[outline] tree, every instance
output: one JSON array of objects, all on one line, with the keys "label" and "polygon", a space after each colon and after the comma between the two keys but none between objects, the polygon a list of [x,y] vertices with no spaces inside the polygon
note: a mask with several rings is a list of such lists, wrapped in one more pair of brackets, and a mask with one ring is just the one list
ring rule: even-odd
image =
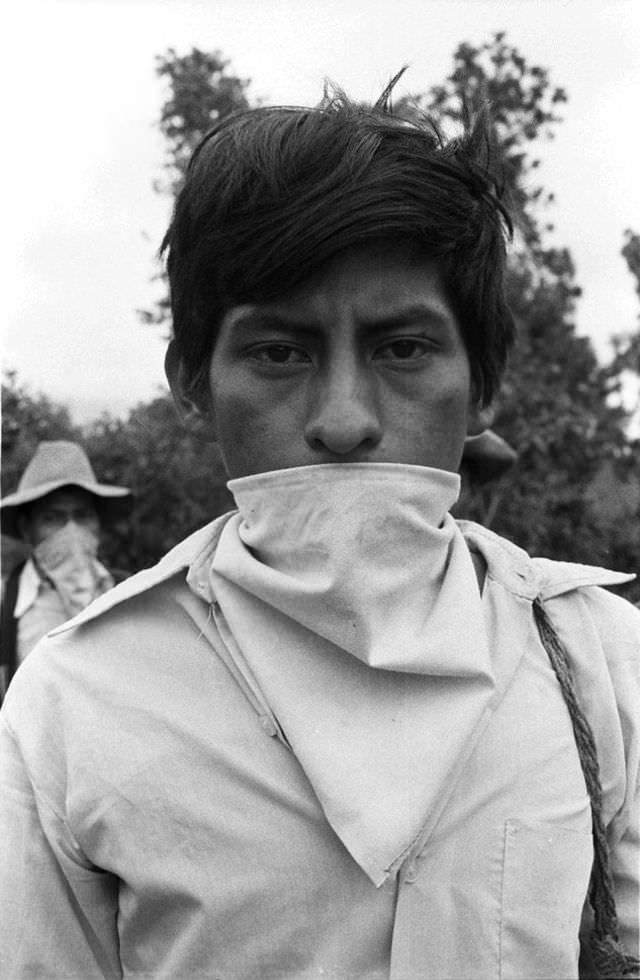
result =
[{"label": "tree", "polygon": [[627,263],[630,272],[635,280],[635,291],[640,299],[640,235],[634,232],[630,229],[626,229],[624,236],[625,243],[621,252]]},{"label": "tree", "polygon": [[134,494],[134,503],[130,517],[113,528],[105,546],[105,556],[113,566],[128,571],[134,571],[154,563],[182,538],[234,506],[232,497],[225,487],[226,478],[217,446],[200,440],[185,430],[170,399],[161,397],[133,409],[126,419],[113,419],[106,415],[85,430],[85,446],[106,481],[130,487]]},{"label": "tree", "polygon": [[[520,458],[495,518],[495,528],[533,552],[559,558],[634,566],[640,554],[640,535],[633,532],[622,541],[598,504],[593,488],[605,464],[615,464],[615,472],[625,482],[634,464],[626,429],[627,415],[615,397],[620,385],[618,365],[600,365],[589,339],[575,334],[575,302],[580,293],[570,251],[547,246],[552,195],[534,181],[541,141],[552,137],[560,121],[557,109],[568,100],[564,89],[552,85],[547,69],[529,63],[501,32],[479,47],[461,44],[455,53],[453,70],[447,80],[417,100],[446,129],[456,125],[488,100],[495,131],[493,151],[517,217],[517,232],[510,258],[507,287],[509,301],[518,325],[518,340],[504,382],[495,428],[517,449]],[[482,512],[470,515],[482,519]]]},{"label": "tree", "polygon": [[[615,361],[616,368],[620,371],[630,372],[636,376],[640,375],[640,328],[633,331],[622,331],[613,338],[616,352]],[[624,244],[621,253],[634,280],[636,293],[640,299],[640,235],[627,228],[624,234]]]},{"label": "tree", "polygon": [[469,115],[478,112],[483,105],[489,104],[504,176],[519,220],[519,229],[530,250],[539,247],[541,238],[540,217],[554,200],[553,195],[540,186],[533,183],[540,159],[529,155],[529,147],[536,148],[541,140],[553,138],[555,127],[562,119],[556,112],[558,106],[568,101],[565,89],[552,86],[547,69],[529,64],[516,48],[507,43],[505,32],[496,32],[490,41],[478,47],[465,43],[460,45],[454,55],[454,69],[444,84],[433,87],[426,96],[418,97],[418,104],[422,104],[437,118],[459,124]]},{"label": "tree", "polygon": [[166,141],[165,170],[169,178],[169,183],[158,188],[176,194],[182,183],[188,162],[197,144],[207,131],[220,119],[233,112],[248,108],[249,104],[246,93],[250,81],[228,73],[229,62],[218,50],[208,53],[194,47],[189,53],[180,57],[172,47],[156,58],[156,75],[169,83],[169,94],[162,107],[159,123],[159,127]]},{"label": "tree", "polygon": [[80,429],[72,423],[68,408],[52,401],[42,393],[33,394],[19,379],[15,371],[9,370],[4,373],[2,386],[2,497],[15,490],[21,475],[40,441],[65,439],[74,440],[80,437]]},{"label": "tree", "polygon": [[[154,185],[157,192],[175,196],[182,185],[187,165],[193,151],[206,132],[220,119],[229,114],[249,107],[247,92],[250,81],[229,73],[229,62],[218,50],[208,53],[194,47],[186,55],[178,55],[174,48],[170,48],[162,55],[156,57],[155,75],[168,83],[168,94],[162,106],[158,126],[167,143],[164,163],[165,179],[156,181]],[[152,309],[137,311],[144,324],[166,326],[170,319],[170,306],[166,288],[166,275],[162,272],[152,277],[165,285],[164,293]]]}]

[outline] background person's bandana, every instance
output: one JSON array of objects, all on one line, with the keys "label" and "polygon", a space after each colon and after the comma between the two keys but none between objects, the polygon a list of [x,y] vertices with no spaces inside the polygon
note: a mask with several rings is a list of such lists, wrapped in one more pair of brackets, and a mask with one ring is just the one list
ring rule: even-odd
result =
[{"label": "background person's bandana", "polygon": [[113,586],[113,579],[108,571],[97,559],[98,538],[91,530],[70,520],[65,525],[43,541],[34,549],[32,557],[37,568],[55,588],[69,617],[73,617],[85,608],[98,596],[105,592]]},{"label": "background person's bandana", "polygon": [[193,568],[188,579],[193,588],[207,582],[210,600],[217,602],[231,635],[232,655],[259,686],[307,776],[335,833],[377,886],[398,868],[463,756],[491,698],[493,682],[479,587],[470,553],[448,510],[458,495],[459,478],[450,472],[397,464],[335,464],[283,470],[230,481],[239,510],[224,527],[212,562],[205,568]]}]

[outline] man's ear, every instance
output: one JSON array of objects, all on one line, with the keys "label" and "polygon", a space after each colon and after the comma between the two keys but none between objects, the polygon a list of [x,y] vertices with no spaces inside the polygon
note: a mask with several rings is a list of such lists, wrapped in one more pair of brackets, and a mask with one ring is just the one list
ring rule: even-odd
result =
[{"label": "man's ear", "polygon": [[214,442],[216,438],[215,428],[208,390],[195,391],[187,383],[187,378],[184,365],[176,349],[175,341],[171,340],[168,346],[164,363],[166,375],[178,414],[186,430],[200,439],[207,442]]},{"label": "man's ear", "polygon": [[495,419],[496,411],[495,405],[492,401],[487,405],[483,405],[481,400],[472,401],[469,410],[467,424],[467,436],[476,436],[480,434],[491,427]]}]

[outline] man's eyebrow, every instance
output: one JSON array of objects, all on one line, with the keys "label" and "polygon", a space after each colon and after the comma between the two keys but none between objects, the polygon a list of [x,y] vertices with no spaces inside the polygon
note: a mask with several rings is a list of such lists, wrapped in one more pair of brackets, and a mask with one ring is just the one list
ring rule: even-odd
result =
[{"label": "man's eyebrow", "polygon": [[304,324],[297,318],[290,318],[272,311],[268,311],[257,308],[253,309],[240,311],[233,319],[233,325],[234,329],[238,327],[262,329],[287,329],[292,330],[301,329],[305,327],[309,328],[312,325]]},{"label": "man's eyebrow", "polygon": [[359,322],[363,327],[374,330],[385,330],[408,326],[418,323],[422,323],[437,327],[445,327],[451,324],[452,315],[442,308],[426,303],[417,303],[401,307],[395,310],[390,310],[368,317],[362,317]]},{"label": "man's eyebrow", "polygon": [[[452,315],[442,308],[426,303],[415,303],[410,305],[386,310],[380,313],[363,316],[358,319],[358,326],[365,331],[379,332],[405,327],[420,322],[437,327],[447,327],[451,323]],[[234,319],[234,328],[241,327],[249,329],[279,329],[292,331],[311,332],[321,329],[321,325],[309,318],[281,313],[271,310],[255,308],[239,312]]]}]

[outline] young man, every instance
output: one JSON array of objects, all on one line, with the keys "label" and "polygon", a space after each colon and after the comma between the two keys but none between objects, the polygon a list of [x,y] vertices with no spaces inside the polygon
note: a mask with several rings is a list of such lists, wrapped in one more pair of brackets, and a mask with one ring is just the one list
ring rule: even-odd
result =
[{"label": "young man", "polygon": [[[503,296],[506,214],[481,159],[485,143],[480,125],[461,140],[443,145],[427,125],[396,119],[383,103],[369,110],[340,97],[315,109],[258,109],[219,123],[196,151],[166,239],[174,321],[166,367],[181,411],[219,441],[238,508],[180,544],[155,567],[124,583],[41,644],[12,682],[3,711],[2,866],[12,890],[1,916],[3,976],[197,978],[232,980],[578,977],[581,918],[585,937],[593,928],[586,902],[594,856],[588,783],[594,794],[595,825],[607,838],[619,917],[597,931],[615,961],[617,932],[634,949],[638,906],[638,610],[600,588],[629,578],[601,569],[537,560],[480,527],[451,519],[464,440],[485,430],[514,329]],[[584,727],[572,727],[582,704],[593,731],[602,775],[601,801]],[[559,649],[568,646],[571,682]]]}]

